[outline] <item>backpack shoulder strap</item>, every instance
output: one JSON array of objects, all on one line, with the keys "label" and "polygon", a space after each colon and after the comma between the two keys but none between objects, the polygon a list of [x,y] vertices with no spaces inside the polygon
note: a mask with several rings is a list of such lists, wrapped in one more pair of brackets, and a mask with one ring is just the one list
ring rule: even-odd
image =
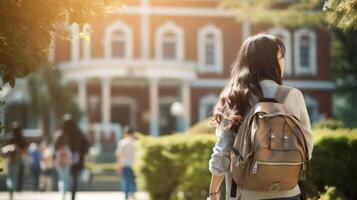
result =
[{"label": "backpack shoulder strap", "polygon": [[292,89],[293,88],[288,87],[284,87],[280,85],[279,85],[276,90],[273,98],[279,102],[280,103],[284,103],[289,93]]}]

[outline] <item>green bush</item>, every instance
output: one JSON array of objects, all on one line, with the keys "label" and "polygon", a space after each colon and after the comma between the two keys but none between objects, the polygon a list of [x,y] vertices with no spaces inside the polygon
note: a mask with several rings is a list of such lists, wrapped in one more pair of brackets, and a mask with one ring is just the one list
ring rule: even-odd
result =
[{"label": "green bush", "polygon": [[186,199],[190,199],[194,200],[199,199],[203,199],[209,186],[210,174],[208,170],[208,162],[215,139],[214,135],[199,135],[177,134],[176,135],[166,136],[155,138],[148,137],[140,139],[140,143],[141,149],[139,157],[140,157],[137,169],[140,178],[144,188],[149,192],[151,199],[162,200],[175,199],[177,192],[182,191]]},{"label": "green bush", "polygon": [[312,175],[314,182],[318,187],[319,190],[321,191],[325,185],[331,185],[335,186],[347,197],[351,199],[357,199],[357,190],[356,192],[357,184],[357,129],[337,129],[335,130],[323,129],[315,130],[314,129],[315,143],[312,160]]},{"label": "green bush", "polygon": [[215,128],[211,126],[211,121],[210,119],[206,119],[206,120],[201,121],[192,126],[192,127],[185,132],[188,134],[214,134]]},{"label": "green bush", "polygon": [[[148,191],[152,199],[159,200],[177,199],[176,193],[182,191],[184,195],[184,199],[189,200],[203,199],[208,189],[211,175],[208,170],[208,161],[212,152],[212,148],[216,140],[215,134],[196,134],[190,131],[190,134],[179,134],[157,138],[147,137],[140,137],[140,144],[141,148],[139,162],[137,167],[138,177],[142,179],[143,188]],[[325,128],[313,130],[315,144],[311,163],[313,180],[319,191],[324,191],[326,185],[334,186],[348,199],[357,199],[357,129],[330,129]]]},{"label": "green bush", "polygon": [[[325,186],[325,190],[320,196],[319,200],[346,200],[345,197],[344,197],[340,194],[339,193],[336,188],[337,187],[333,187]],[[308,199],[311,200],[313,199]]]},{"label": "green bush", "polygon": [[333,129],[333,130],[346,127],[346,125],[340,120],[331,119],[327,119],[317,123],[312,127],[315,129]]}]

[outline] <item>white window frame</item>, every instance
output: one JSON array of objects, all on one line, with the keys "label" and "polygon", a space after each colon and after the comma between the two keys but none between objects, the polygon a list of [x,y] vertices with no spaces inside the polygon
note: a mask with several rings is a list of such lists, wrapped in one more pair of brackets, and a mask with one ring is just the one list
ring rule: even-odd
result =
[{"label": "white window frame", "polygon": [[[221,29],[220,29],[216,26],[212,24],[209,24],[199,29],[198,36],[198,64],[199,62],[198,68],[200,72],[205,72],[222,73],[223,71],[223,36]],[[205,56],[206,34],[207,35],[210,34],[214,35],[215,45],[215,63],[213,66],[204,64],[206,59]]]},{"label": "white window frame", "polygon": [[282,35],[283,37],[283,39],[282,40],[285,46],[285,74],[288,75],[292,75],[292,48],[291,35],[288,29],[287,29],[283,27],[271,27],[267,32],[272,35],[276,36],[278,35]]},{"label": "white window frame", "polygon": [[[313,30],[306,28],[302,28],[295,31],[294,36],[294,44],[295,70],[297,75],[315,75],[317,74],[317,70],[316,55],[317,54],[316,49],[316,42],[317,44],[316,38],[316,34]],[[300,55],[300,49],[301,37],[305,35],[309,37],[311,41],[310,56],[311,60],[310,61],[310,66],[309,68],[305,68],[301,66]]]},{"label": "white window frame", "polygon": [[[161,60],[165,60],[163,57],[163,38],[166,33],[174,33],[176,36],[176,54],[175,59],[172,60],[173,61],[183,61],[184,59],[184,41],[185,43],[184,36],[184,32],[182,28],[172,21],[167,21],[167,22],[160,26],[156,31],[156,42],[155,47],[156,53],[156,59]],[[166,61],[171,61],[170,59]]]},{"label": "white window frame", "polygon": [[313,107],[312,113],[308,113],[312,116],[311,117],[310,121],[313,123],[313,122],[317,122],[319,119],[318,120],[319,114],[318,112],[319,108],[319,102],[314,98],[309,95],[304,95],[304,99],[305,101],[306,107]]},{"label": "white window frame", "polygon": [[[121,21],[115,21],[115,22],[106,27],[104,35],[104,55],[106,59],[131,59],[133,55],[133,33],[132,28],[123,22]],[[116,31],[121,31],[124,33],[125,41],[124,57],[122,58],[114,58],[112,54],[112,34]]]},{"label": "white window frame", "polygon": [[218,102],[219,98],[219,96],[215,94],[208,94],[208,95],[201,97],[199,101],[199,120],[203,120],[207,118],[207,115],[206,115],[208,111],[208,109],[207,111],[208,105],[215,104]]}]

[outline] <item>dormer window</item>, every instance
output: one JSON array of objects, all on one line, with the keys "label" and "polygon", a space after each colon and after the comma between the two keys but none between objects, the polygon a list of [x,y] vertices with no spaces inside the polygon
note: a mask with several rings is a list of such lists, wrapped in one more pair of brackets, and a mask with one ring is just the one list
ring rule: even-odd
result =
[{"label": "dormer window", "polygon": [[179,61],[184,59],[184,33],[181,27],[178,26],[178,25],[171,21],[167,22],[158,28],[156,32],[156,58],[160,60],[171,61]]},{"label": "dormer window", "polygon": [[104,41],[105,51],[105,57],[108,58],[118,59],[119,58],[121,59],[126,58],[128,59],[132,57],[133,46],[132,45],[132,29],[127,25],[120,21],[117,21],[107,27],[105,31],[105,37]]}]

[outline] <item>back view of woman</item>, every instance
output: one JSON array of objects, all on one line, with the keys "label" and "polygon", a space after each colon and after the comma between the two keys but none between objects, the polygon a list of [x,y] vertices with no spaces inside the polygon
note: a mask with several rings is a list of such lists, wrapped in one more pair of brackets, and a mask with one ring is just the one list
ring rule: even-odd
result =
[{"label": "back view of woman", "polygon": [[219,100],[214,109],[213,116],[213,121],[217,126],[216,131],[217,141],[213,149],[213,153],[209,164],[209,168],[212,175],[210,189],[210,199],[213,200],[219,199],[219,191],[221,183],[225,178],[226,188],[226,200],[251,200],[268,199],[291,200],[297,200],[301,199],[301,190],[297,184],[293,187],[286,190],[270,191],[253,191],[241,188],[239,183],[235,183],[230,172],[230,156],[235,138],[237,132],[245,115],[249,111],[250,105],[262,99],[272,99],[275,95],[277,88],[284,88],[290,91],[282,103],[289,112],[299,120],[306,142],[309,160],[310,160],[313,146],[311,127],[308,114],[302,93],[297,89],[282,85],[285,63],[284,59],[285,49],[284,45],[278,38],[265,34],[259,34],[250,37],[244,42],[235,61],[232,66],[230,81],[221,93]]}]

